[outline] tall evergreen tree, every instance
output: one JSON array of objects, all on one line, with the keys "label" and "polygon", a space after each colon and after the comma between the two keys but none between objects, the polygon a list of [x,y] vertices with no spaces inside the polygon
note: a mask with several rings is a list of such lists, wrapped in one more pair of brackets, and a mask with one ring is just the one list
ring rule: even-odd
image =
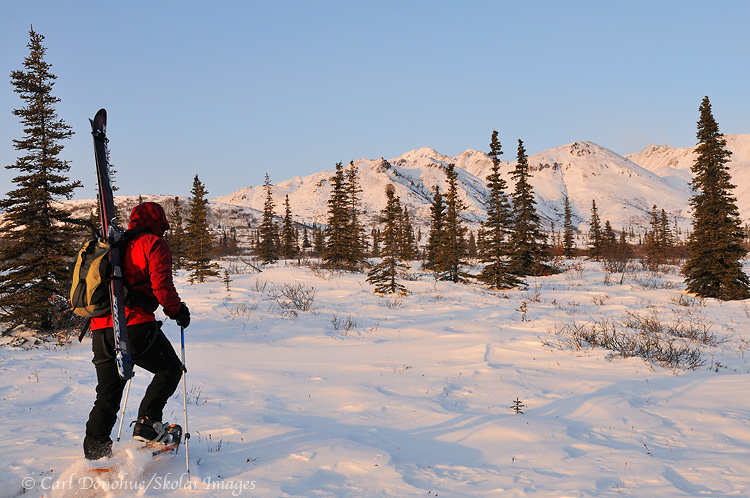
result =
[{"label": "tall evergreen tree", "polygon": [[700,118],[698,122],[696,157],[692,170],[694,176],[691,185],[695,193],[690,201],[693,211],[693,231],[688,240],[689,258],[684,268],[685,279],[688,291],[704,297],[710,297],[726,300],[737,300],[750,298],[750,282],[742,267],[741,261],[747,253],[743,246],[743,232],[736,201],[731,192],[734,187],[726,164],[731,154],[726,147],[726,141],[713,116],[709,98],[705,97],[700,107]]},{"label": "tall evergreen tree", "polygon": [[308,228],[305,224],[303,234],[302,249],[302,253],[303,257],[307,256],[307,255],[312,247],[312,244],[309,237],[308,230]]},{"label": "tall evergreen tree", "polygon": [[346,193],[348,204],[348,217],[349,231],[348,238],[350,239],[349,250],[349,260],[352,267],[356,266],[365,259],[366,245],[365,230],[360,221],[361,210],[360,206],[362,189],[359,182],[357,166],[351,161],[346,172]]},{"label": "tall evergreen tree", "polygon": [[392,293],[407,294],[405,286],[396,280],[398,275],[406,270],[407,266],[403,263],[402,256],[403,244],[402,209],[399,198],[395,194],[394,186],[389,183],[386,188],[387,203],[381,214],[380,222],[383,226],[382,234],[383,246],[381,250],[382,262],[374,267],[368,274],[367,281],[375,286],[375,292],[382,294]]},{"label": "tall evergreen tree", "polygon": [[324,232],[322,228],[316,224],[313,224],[313,251],[315,256],[319,257],[323,255],[325,251],[325,239]]},{"label": "tall evergreen tree", "polygon": [[536,211],[536,204],[532,187],[529,182],[530,172],[527,155],[522,141],[518,139],[518,149],[516,166],[511,176],[516,182],[512,196],[513,208],[515,215],[511,238],[511,270],[518,275],[541,275],[549,273],[552,269],[544,262],[549,259],[546,242],[546,237],[541,230],[539,217]]},{"label": "tall evergreen tree", "polygon": [[575,256],[574,233],[574,227],[572,221],[572,211],[569,198],[566,194],[564,202],[564,222],[563,245],[563,255],[567,258],[571,258]]},{"label": "tall evergreen tree", "polygon": [[461,220],[460,214],[466,207],[459,197],[458,192],[458,174],[455,170],[455,164],[449,162],[447,169],[448,190],[446,196],[445,227],[445,241],[443,262],[444,266],[439,272],[441,279],[456,282],[462,281],[463,277],[461,266],[465,264],[467,249],[465,235],[467,231]]},{"label": "tall evergreen tree", "polygon": [[[336,164],[336,170],[331,180],[332,191],[328,203],[328,225],[325,230],[325,247],[323,258],[326,265],[333,268],[353,270],[363,261],[364,255],[361,244],[361,229],[356,219],[357,201],[351,199],[351,195],[356,195],[357,187],[351,183],[352,173],[347,174],[341,162]],[[353,174],[356,179],[356,169]]]},{"label": "tall evergreen tree", "polygon": [[207,196],[208,192],[199,177],[195,175],[189,203],[189,214],[186,226],[186,259],[185,268],[191,272],[188,278],[190,283],[199,282],[204,282],[207,277],[219,277],[218,265],[210,261],[214,243],[209,228],[208,218],[209,209]]},{"label": "tall evergreen tree", "polygon": [[665,258],[667,258],[672,250],[675,246],[675,235],[670,227],[668,218],[665,210],[662,207],[659,217],[659,232]]},{"label": "tall evergreen tree", "polygon": [[430,209],[431,213],[431,221],[426,252],[426,258],[423,267],[436,273],[443,270],[444,266],[445,226],[445,205],[439,188],[436,184],[432,189],[433,194],[433,198]]},{"label": "tall evergreen tree", "polygon": [[667,249],[664,243],[664,235],[660,227],[660,221],[659,212],[657,206],[653,205],[651,214],[650,225],[650,230],[647,231],[644,236],[646,248],[646,264],[649,268],[654,269],[665,260],[667,253]]},{"label": "tall evergreen tree", "polygon": [[257,253],[261,260],[265,262],[273,262],[277,260],[279,256],[278,233],[278,228],[274,220],[274,213],[275,205],[272,194],[272,185],[270,181],[270,177],[266,172],[264,187],[266,191],[266,196],[261,224],[259,228],[259,241]]},{"label": "tall evergreen tree", "polygon": [[185,263],[186,239],[182,214],[182,208],[179,197],[175,196],[172,201],[168,218],[170,228],[165,237],[169,245],[172,252],[172,270],[174,274],[179,269],[183,268]]},{"label": "tall evergreen tree", "polygon": [[291,209],[288,194],[285,197],[285,215],[283,220],[281,242],[282,240],[282,248],[281,252],[283,257],[287,259],[294,258],[299,254],[299,246],[296,233],[292,221]]},{"label": "tall evergreen tree", "polygon": [[417,259],[418,255],[418,249],[410,214],[407,207],[403,205],[402,215],[399,220],[399,226],[401,241],[400,255],[403,260],[410,261]]},{"label": "tall evergreen tree", "polygon": [[377,227],[373,227],[371,231],[372,249],[371,253],[371,257],[380,257],[380,242],[381,244],[380,232]]},{"label": "tall evergreen tree", "polygon": [[595,200],[592,200],[592,205],[590,222],[589,239],[589,255],[591,259],[598,260],[604,255],[604,242],[602,228]]},{"label": "tall evergreen tree", "polygon": [[486,265],[478,276],[479,280],[495,289],[505,289],[517,286],[522,282],[509,268],[509,254],[508,237],[512,224],[511,209],[505,192],[507,184],[500,174],[500,156],[502,152],[497,130],[492,132],[489,156],[492,162],[491,172],[487,177],[488,200],[486,205],[487,217],[481,228],[479,250],[480,258]]},{"label": "tall evergreen tree", "polygon": [[469,230],[469,236],[467,244],[466,254],[469,259],[476,259],[478,255],[478,249],[476,239],[474,231]]},{"label": "tall evergreen tree", "polygon": [[29,33],[29,54],[24,60],[22,69],[11,72],[11,84],[24,103],[22,107],[13,111],[23,126],[24,138],[13,140],[14,148],[24,154],[12,165],[7,165],[6,169],[20,171],[13,181],[17,188],[8,192],[7,197],[0,202],[0,210],[5,212],[0,230],[5,246],[0,252],[0,319],[11,329],[23,324],[47,331],[59,327],[68,307],[65,297],[69,283],[67,268],[70,256],[73,251],[73,240],[81,230],[80,223],[73,220],[55,201],[70,199],[80,182],[70,182],[66,175],[70,168],[69,163],[59,157],[64,147],[61,142],[73,136],[71,128],[57,115],[55,106],[61,100],[51,94],[56,77],[50,70],[52,66],[45,61],[44,37],[32,29]]},{"label": "tall evergreen tree", "polygon": [[612,250],[615,245],[617,241],[617,237],[611,224],[609,220],[605,220],[605,225],[602,234],[604,249],[605,254]]}]

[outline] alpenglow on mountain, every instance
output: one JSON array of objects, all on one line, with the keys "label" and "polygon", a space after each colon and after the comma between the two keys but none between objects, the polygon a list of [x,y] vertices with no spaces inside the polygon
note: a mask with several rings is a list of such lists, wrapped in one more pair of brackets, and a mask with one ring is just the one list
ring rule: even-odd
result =
[{"label": "alpenglow on mountain", "polygon": [[[667,146],[650,146],[637,153],[625,157],[589,141],[578,141],[529,156],[533,186],[539,212],[547,230],[554,224],[557,231],[562,228],[564,197],[569,196],[574,222],[582,230],[588,230],[592,201],[596,201],[600,219],[609,221],[616,230],[628,227],[643,228],[648,225],[653,205],[666,211],[671,220],[683,228],[688,228],[690,221],[690,168],[694,159],[693,148],[674,149]],[[373,221],[385,205],[385,185],[392,184],[403,205],[409,208],[417,221],[423,225],[428,225],[432,186],[439,185],[443,192],[446,188],[446,167],[450,162],[456,165],[461,197],[467,207],[463,218],[472,225],[485,219],[486,178],[491,168],[491,161],[483,151],[467,150],[455,157],[445,156],[430,148],[420,148],[391,159],[361,159],[354,162],[358,169],[362,192],[362,208],[367,221]],[[284,198],[288,194],[295,222],[326,224],[332,169],[303,177],[296,177],[274,184],[272,192],[280,216]],[[750,135],[725,135],[732,158],[730,168],[742,219],[750,218]],[[262,210],[266,191],[262,186],[246,187],[230,195],[213,199],[213,202]],[[504,161],[501,165],[501,173],[508,184],[509,194],[514,184],[511,178],[514,162]]]}]

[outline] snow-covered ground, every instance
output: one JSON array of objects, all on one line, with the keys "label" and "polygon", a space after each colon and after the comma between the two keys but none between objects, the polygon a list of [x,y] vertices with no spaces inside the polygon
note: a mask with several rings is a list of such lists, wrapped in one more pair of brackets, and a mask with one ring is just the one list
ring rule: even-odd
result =
[{"label": "snow-covered ground", "polygon": [[[176,283],[194,318],[186,332],[191,470],[193,491],[186,488],[184,452],[150,460],[127,435],[115,448],[120,470],[106,480],[87,472],[81,448],[85,420],[94,398],[95,379],[89,342],[29,349],[0,347],[0,496],[210,496],[295,497],[324,496],[380,497],[384,496],[621,497],[750,496],[750,362],[750,308],[745,302],[720,302],[686,297],[680,275],[636,272],[608,279],[598,263],[572,262],[566,273],[529,281],[528,289],[494,293],[479,286],[436,282],[427,274],[405,283],[412,293],[404,298],[375,296],[361,274],[329,273],[281,264],[254,274],[233,274],[229,292],[221,281],[190,285],[182,273]],[[562,331],[568,325],[623,320],[627,311],[660,321],[698,324],[724,340],[714,346],[701,346],[705,364],[696,370],[676,370],[590,348],[574,349]],[[139,370],[133,382],[125,420],[132,421],[149,374]],[[296,291],[312,302],[310,311],[285,311],[281,290]],[[165,418],[181,423],[183,415],[180,388],[165,410]],[[179,329],[170,321],[164,329],[179,349]],[[519,415],[510,408],[517,399],[523,406]]]}]

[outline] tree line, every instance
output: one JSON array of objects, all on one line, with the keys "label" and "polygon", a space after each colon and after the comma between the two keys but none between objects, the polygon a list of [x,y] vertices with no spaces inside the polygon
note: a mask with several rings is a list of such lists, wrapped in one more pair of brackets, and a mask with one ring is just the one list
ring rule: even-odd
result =
[{"label": "tree line", "polygon": [[[467,230],[462,214],[466,207],[459,195],[458,182],[461,172],[452,164],[445,165],[445,188],[433,186],[426,246],[419,248],[422,235],[391,184],[385,190],[386,205],[368,232],[362,221],[361,192],[356,165],[338,163],[330,180],[331,190],[325,227],[294,222],[288,195],[284,202],[284,215],[276,217],[270,177],[265,178],[266,199],[263,214],[252,243],[256,257],[267,262],[316,254],[325,267],[353,271],[367,270],[367,278],[379,293],[408,293],[402,281],[410,261],[422,258],[422,267],[437,279],[458,282],[477,280],[494,289],[508,289],[524,285],[525,277],[554,273],[553,251],[536,210],[527,155],[522,140],[518,140],[512,192],[500,174],[500,157],[503,153],[497,131],[492,132],[488,155],[493,164],[487,182],[486,218],[476,234]],[[11,73],[11,82],[23,105],[13,111],[23,126],[23,136],[12,141],[20,157],[6,169],[18,171],[13,187],[0,202],[4,214],[0,228],[0,319],[9,331],[22,324],[42,330],[55,330],[67,325],[68,264],[83,233],[96,231],[96,215],[87,220],[73,218],[58,202],[70,198],[81,183],[68,178],[69,163],[60,157],[64,141],[72,137],[73,131],[56,113],[57,98],[52,93],[56,77],[45,59],[44,37],[31,28],[23,68]],[[750,282],[741,267],[748,250],[743,246],[744,235],[727,165],[730,155],[706,96],[701,104],[692,185],[693,222],[686,246],[687,259],[683,269],[687,290],[700,296],[729,300],[750,298]],[[218,235],[209,229],[207,190],[196,174],[187,207],[176,196],[168,208],[170,228],[166,235],[174,254],[174,271],[184,267],[192,284],[220,275],[215,257],[242,251],[235,228],[224,227]],[[594,260],[631,257],[624,229],[617,235],[608,220],[602,224],[593,200],[587,248],[575,248],[575,235],[569,199],[565,198],[563,232],[557,248],[565,258],[585,253]],[[644,240],[646,261],[657,265],[674,251],[676,239],[665,212],[654,206]],[[469,274],[468,257],[476,257],[482,264],[480,272]],[[378,257],[374,265],[367,260]]]}]

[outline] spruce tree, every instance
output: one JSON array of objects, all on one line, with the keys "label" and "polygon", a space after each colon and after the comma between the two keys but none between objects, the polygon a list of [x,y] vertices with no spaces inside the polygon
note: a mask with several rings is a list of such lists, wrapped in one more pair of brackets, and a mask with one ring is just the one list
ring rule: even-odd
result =
[{"label": "spruce tree", "polygon": [[328,225],[325,230],[325,248],[323,256],[325,265],[331,268],[354,270],[361,261],[363,256],[359,255],[359,250],[355,241],[356,235],[355,224],[352,220],[352,202],[350,198],[350,185],[347,181],[347,176],[341,161],[336,166],[334,176],[330,178],[332,189],[328,204]]},{"label": "spruce tree", "polygon": [[371,257],[380,257],[380,233],[377,227],[373,227],[371,231],[372,248],[371,253]]},{"label": "spruce tree", "polygon": [[197,175],[195,175],[188,210],[189,214],[186,226],[186,259],[185,268],[190,271],[188,279],[190,283],[199,282],[204,282],[207,277],[219,277],[218,265],[211,262],[211,253],[214,245],[213,238],[210,233],[208,221],[209,209],[207,196],[208,192]]},{"label": "spruce tree", "polygon": [[563,245],[563,255],[567,258],[572,258],[575,256],[574,233],[574,229],[572,221],[572,212],[569,198],[566,194],[564,201],[564,222]]},{"label": "spruce tree", "polygon": [[285,214],[282,225],[282,233],[281,237],[282,245],[281,251],[282,255],[285,259],[295,258],[299,252],[299,247],[296,233],[292,221],[291,209],[288,194],[285,197]]},{"label": "spruce tree", "polygon": [[348,222],[349,226],[348,230],[349,246],[349,253],[348,258],[350,267],[357,267],[365,258],[366,246],[365,231],[360,221],[361,210],[360,206],[362,189],[359,182],[357,166],[351,161],[346,172],[346,193],[348,205]]},{"label": "spruce tree", "polygon": [[469,259],[476,259],[478,255],[478,249],[475,234],[474,236],[474,231],[469,231],[469,236],[467,244],[466,254]]},{"label": "spruce tree", "polygon": [[653,270],[657,268],[659,264],[662,264],[666,256],[666,249],[663,244],[663,236],[660,227],[660,222],[659,213],[656,205],[653,205],[651,214],[650,225],[650,229],[645,233],[646,257],[646,266]]},{"label": "spruce tree", "polygon": [[175,196],[172,201],[168,219],[170,228],[165,237],[170,247],[172,254],[172,269],[173,273],[185,266],[186,239],[182,214],[182,208],[179,197]]},{"label": "spruce tree", "polygon": [[620,233],[618,241],[618,252],[625,258],[630,260],[633,256],[633,250],[631,246],[628,242],[626,236],[626,231],[624,228]]},{"label": "spruce tree", "polygon": [[322,228],[316,224],[313,224],[313,251],[316,257],[320,257],[324,254],[325,250],[325,239],[324,232]]},{"label": "spruce tree", "polygon": [[616,243],[617,239],[616,235],[612,226],[609,220],[605,220],[605,225],[602,234],[604,246],[605,253]]},{"label": "spruce tree", "polygon": [[275,205],[272,195],[272,186],[269,175],[266,172],[264,187],[266,191],[266,198],[264,204],[263,216],[259,230],[259,242],[257,250],[258,257],[265,262],[273,262],[277,260],[279,255],[278,234],[278,228],[274,221],[274,213]]},{"label": "spruce tree", "polygon": [[13,140],[14,148],[22,154],[15,163],[5,168],[20,172],[12,181],[16,186],[0,203],[0,210],[5,213],[0,230],[4,247],[0,252],[0,319],[10,330],[22,324],[46,331],[50,331],[60,327],[68,312],[67,295],[70,282],[67,269],[70,257],[74,252],[73,241],[81,230],[81,222],[73,220],[68,213],[60,208],[56,201],[72,198],[74,189],[81,186],[79,182],[70,182],[66,175],[70,167],[68,162],[59,157],[64,147],[62,141],[70,138],[73,134],[71,127],[58,117],[55,106],[61,100],[51,94],[56,77],[50,70],[52,66],[45,61],[44,37],[32,28],[29,32],[29,55],[24,59],[23,69],[12,71],[10,78],[15,91],[25,104],[20,108],[12,111],[23,126],[24,137]]},{"label": "spruce tree", "polygon": [[541,230],[539,217],[536,211],[536,204],[532,187],[529,182],[530,172],[527,155],[522,141],[518,139],[518,149],[516,166],[511,176],[516,182],[512,196],[514,217],[510,244],[511,248],[510,267],[515,274],[521,276],[532,275],[536,276],[549,273],[552,269],[544,262],[549,258],[546,243],[546,237]]},{"label": "spruce tree", "polygon": [[521,280],[509,270],[509,255],[508,236],[512,225],[511,209],[505,191],[507,184],[500,174],[500,161],[499,157],[502,153],[497,131],[493,131],[491,139],[489,156],[492,162],[491,172],[487,177],[488,200],[486,206],[487,218],[482,225],[479,249],[481,261],[487,263],[477,278],[494,289],[505,289],[514,287],[520,284]]},{"label": "spruce tree", "polygon": [[692,170],[694,177],[691,183],[694,194],[690,201],[693,211],[693,231],[688,240],[689,258],[684,268],[685,279],[688,291],[703,297],[709,297],[725,300],[740,300],[750,298],[750,282],[743,270],[741,261],[747,252],[742,245],[743,233],[736,200],[731,193],[733,187],[727,165],[731,153],[726,147],[726,141],[713,116],[709,98],[705,97],[700,107],[700,118],[698,122],[696,157]]},{"label": "spruce tree", "polygon": [[659,217],[659,232],[661,245],[663,249],[664,257],[668,258],[671,251],[675,246],[675,236],[669,225],[669,221],[665,210],[662,207]]},{"label": "spruce tree", "polygon": [[418,249],[410,214],[406,206],[403,206],[402,214],[399,220],[400,240],[400,255],[403,260],[410,261],[417,259],[418,255]]},{"label": "spruce tree", "polygon": [[423,267],[436,273],[441,272],[444,267],[445,227],[445,205],[439,187],[436,185],[432,187],[433,197],[430,210],[431,212],[430,226],[426,254],[426,258]]},{"label": "spruce tree", "polygon": [[604,248],[603,236],[600,218],[599,219],[598,211],[595,200],[592,200],[589,236],[589,256],[591,259],[598,260],[603,256]]},{"label": "spruce tree", "polygon": [[448,190],[446,195],[445,228],[443,267],[437,271],[440,279],[455,282],[463,281],[463,275],[460,267],[465,264],[466,251],[467,251],[465,235],[467,230],[463,225],[460,214],[466,207],[458,195],[458,174],[455,170],[455,164],[449,162],[447,169]]},{"label": "spruce tree", "polygon": [[309,238],[308,232],[308,228],[305,224],[303,233],[302,250],[302,256],[305,257],[309,252],[310,248],[312,248],[312,244]]},{"label": "spruce tree", "polygon": [[383,226],[382,235],[383,246],[381,250],[382,262],[368,272],[367,282],[375,285],[375,292],[381,294],[395,293],[403,295],[407,293],[405,286],[396,280],[400,273],[406,272],[407,267],[403,262],[402,256],[403,244],[402,210],[400,200],[396,195],[393,185],[388,184],[385,191],[387,200],[386,205],[381,214],[380,222]]}]

